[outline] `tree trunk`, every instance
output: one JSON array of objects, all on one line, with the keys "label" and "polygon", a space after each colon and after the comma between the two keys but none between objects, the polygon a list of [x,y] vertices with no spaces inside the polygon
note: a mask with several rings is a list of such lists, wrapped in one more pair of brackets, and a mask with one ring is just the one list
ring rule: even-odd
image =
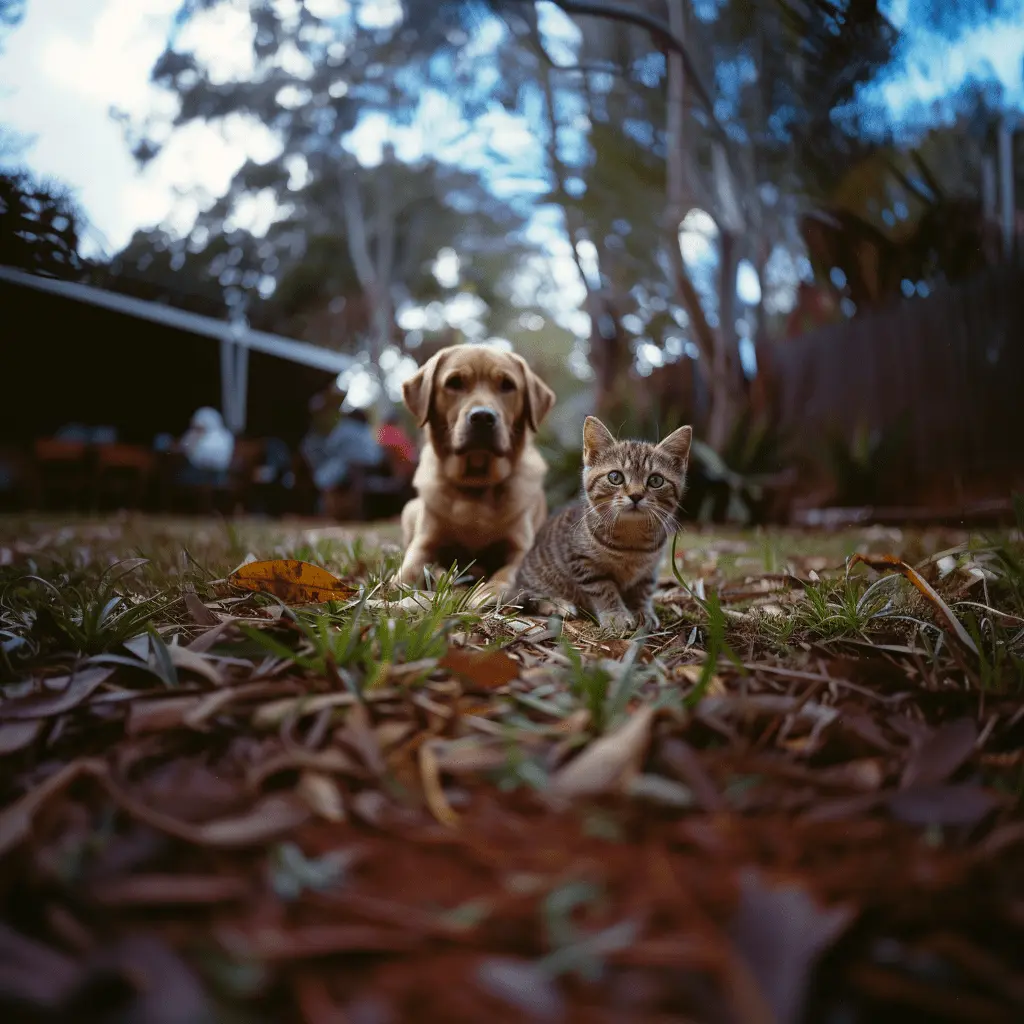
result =
[{"label": "tree trunk", "polygon": [[721,453],[727,441],[735,413],[735,390],[733,386],[738,368],[738,350],[735,326],[735,305],[737,261],[737,245],[735,236],[722,225],[719,230],[719,322],[712,366],[712,403],[708,426],[707,443],[717,452]]},{"label": "tree trunk", "polygon": [[[558,125],[554,99],[553,70],[549,62],[541,79],[546,111],[550,127],[547,142],[548,156],[565,222],[566,234],[571,247],[573,259],[585,290],[585,305],[590,321],[590,362],[595,374],[597,416],[611,416],[617,414],[622,404],[622,392],[632,364],[632,353],[623,331],[613,301],[597,281],[597,289],[588,277],[577,248],[581,241],[589,241],[586,231],[570,201],[564,186],[566,174],[558,152]],[[524,13],[529,22],[531,34],[541,60],[546,61],[537,23],[535,6],[530,4]]]},{"label": "tree trunk", "polygon": [[[693,338],[699,352],[696,369],[707,388],[709,397],[708,442],[719,451],[727,436],[733,407],[726,326],[732,327],[734,319],[735,271],[734,246],[727,246],[733,277],[732,289],[720,289],[720,322],[718,331],[712,329],[685,264],[679,242],[679,229],[686,212],[687,177],[685,155],[685,71],[681,56],[672,50],[668,57],[668,103],[666,129],[666,202],[663,220],[666,250],[675,281],[679,299],[689,315]],[[669,0],[670,30],[681,40],[685,34],[685,0]],[[720,238],[725,239],[727,232],[720,230]]]},{"label": "tree trunk", "polygon": [[393,315],[391,293],[391,280],[394,252],[394,205],[389,158],[389,147],[385,147],[385,160],[375,177],[377,215],[376,236],[376,260],[371,252],[367,220],[355,169],[350,169],[346,175],[343,186],[343,199],[348,249],[363,293],[370,308],[369,355],[372,366],[379,371],[379,361],[382,351],[391,341],[393,330]]}]

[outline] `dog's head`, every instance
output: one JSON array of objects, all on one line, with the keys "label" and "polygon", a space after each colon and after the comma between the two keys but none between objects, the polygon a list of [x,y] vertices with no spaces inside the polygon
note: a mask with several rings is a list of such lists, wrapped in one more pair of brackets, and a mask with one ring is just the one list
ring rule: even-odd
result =
[{"label": "dog's head", "polygon": [[508,475],[526,441],[527,431],[536,431],[555,402],[555,394],[518,355],[484,346],[461,345],[442,348],[403,385],[404,401],[421,426],[429,426],[431,444],[442,460],[446,477],[467,482],[493,483]]}]

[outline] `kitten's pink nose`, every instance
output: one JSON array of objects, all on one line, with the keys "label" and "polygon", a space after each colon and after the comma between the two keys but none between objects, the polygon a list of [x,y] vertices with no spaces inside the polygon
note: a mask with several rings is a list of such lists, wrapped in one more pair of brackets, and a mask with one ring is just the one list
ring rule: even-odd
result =
[{"label": "kitten's pink nose", "polygon": [[642,493],[632,493],[628,495],[634,506],[638,505],[645,495]]}]

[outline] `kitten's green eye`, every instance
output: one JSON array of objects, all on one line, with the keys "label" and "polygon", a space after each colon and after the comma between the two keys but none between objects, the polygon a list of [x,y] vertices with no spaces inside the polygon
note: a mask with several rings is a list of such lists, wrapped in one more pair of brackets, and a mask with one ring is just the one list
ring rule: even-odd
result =
[{"label": "kitten's green eye", "polygon": [[647,482],[647,486],[654,488],[660,487],[665,483],[664,478],[659,474],[655,473],[650,475]]},{"label": "kitten's green eye", "polygon": [[617,486],[624,483],[624,474],[616,469],[607,473],[607,478],[610,483]]}]

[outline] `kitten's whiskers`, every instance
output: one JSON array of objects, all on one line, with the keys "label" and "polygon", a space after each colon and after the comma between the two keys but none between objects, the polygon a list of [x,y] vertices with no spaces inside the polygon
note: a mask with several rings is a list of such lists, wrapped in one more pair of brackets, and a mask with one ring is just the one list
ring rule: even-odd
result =
[{"label": "kitten's whiskers", "polygon": [[602,502],[596,502],[586,508],[583,514],[577,522],[573,525],[572,530],[573,534],[577,533],[585,524],[589,516],[596,515],[599,525],[603,525],[605,521],[603,510],[610,503],[612,499],[607,499]]}]

